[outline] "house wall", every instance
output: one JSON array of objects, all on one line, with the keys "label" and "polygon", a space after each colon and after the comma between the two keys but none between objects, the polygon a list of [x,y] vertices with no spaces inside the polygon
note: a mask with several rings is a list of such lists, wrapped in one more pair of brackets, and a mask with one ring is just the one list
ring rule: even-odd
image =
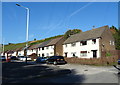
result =
[{"label": "house wall", "polygon": [[63,37],[62,39],[57,42],[55,46],[55,55],[59,55],[62,56],[63,54],[63,46],[62,45],[65,40]]},{"label": "house wall", "polygon": [[32,55],[30,54],[36,53],[37,50],[35,49],[31,50],[27,50],[27,55]]},{"label": "house wall", "polygon": [[4,56],[4,53],[1,53],[1,56]]},{"label": "house wall", "polygon": [[40,54],[41,58],[43,53],[44,55],[44,57],[51,56],[55,55],[54,54],[54,45],[49,46],[43,48],[45,49],[43,51],[41,46],[40,51],[38,47],[38,57]]},{"label": "house wall", "polygon": [[[96,39],[96,44],[94,44],[93,45],[92,40],[87,40],[87,45],[80,46],[80,42],[76,42],[76,46],[72,47],[70,42],[70,44],[65,44],[63,46],[63,55],[64,57],[66,52],[67,53],[67,57],[73,57],[73,54],[71,54],[75,52],[76,54],[74,55],[80,58],[93,58],[93,51],[90,50],[97,50],[97,58],[100,57],[99,48],[99,38]],[[82,57],[80,52],[82,51],[87,51],[87,56],[83,57],[83,55]],[[67,45],[67,47],[65,46]]]},{"label": "house wall", "polygon": [[24,56],[24,50],[20,50],[22,51],[18,51],[18,56]]},{"label": "house wall", "polygon": [[5,56],[7,56],[7,53],[5,53]]},{"label": "house wall", "polygon": [[[106,29],[103,33],[100,40],[100,49],[101,53],[102,51],[106,51],[115,50],[115,41],[111,32],[109,29]],[[102,53],[101,56],[103,56]]]},{"label": "house wall", "polygon": [[11,55],[13,56],[18,56],[16,54],[18,53],[16,52],[15,52]]},{"label": "house wall", "polygon": [[6,59],[7,59],[8,55],[6,52],[5,54],[4,54]]}]

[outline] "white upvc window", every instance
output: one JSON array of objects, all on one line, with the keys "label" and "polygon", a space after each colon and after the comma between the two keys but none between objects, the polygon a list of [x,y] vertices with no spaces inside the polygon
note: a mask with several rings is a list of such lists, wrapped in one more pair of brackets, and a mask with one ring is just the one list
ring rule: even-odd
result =
[{"label": "white upvc window", "polygon": [[80,54],[81,57],[86,57],[87,55],[87,51],[81,51]]},{"label": "white upvc window", "polygon": [[67,47],[67,44],[65,44],[65,47]]},{"label": "white upvc window", "polygon": [[71,54],[74,58],[76,56],[76,52],[71,52]]},{"label": "white upvc window", "polygon": [[87,45],[87,41],[81,41],[80,44],[80,46]]},{"label": "white upvc window", "polygon": [[74,47],[76,46],[76,43],[71,43],[71,46]]},{"label": "white upvc window", "polygon": [[54,46],[51,46],[51,49],[54,49]]},{"label": "white upvc window", "polygon": [[112,45],[112,41],[111,40],[109,41],[110,45]]},{"label": "white upvc window", "polygon": [[113,40],[113,45],[115,45],[114,41]]},{"label": "white upvc window", "polygon": [[39,50],[40,52],[40,48],[38,48]]},{"label": "white upvc window", "polygon": [[45,54],[48,56],[49,56],[49,53]]},{"label": "white upvc window", "polygon": [[46,47],[46,49],[49,49],[49,47]]},{"label": "white upvc window", "polygon": [[96,44],[96,39],[92,39],[92,44]]}]

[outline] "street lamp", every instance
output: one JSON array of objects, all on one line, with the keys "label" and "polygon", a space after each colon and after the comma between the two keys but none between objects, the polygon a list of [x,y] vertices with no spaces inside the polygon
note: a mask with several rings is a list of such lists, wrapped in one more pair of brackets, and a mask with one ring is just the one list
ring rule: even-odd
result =
[{"label": "street lamp", "polygon": [[28,42],[28,33],[29,21],[29,8],[23,6],[18,4],[15,4],[18,6],[26,9],[27,11],[27,19],[26,32],[26,65],[27,63],[27,54]]}]

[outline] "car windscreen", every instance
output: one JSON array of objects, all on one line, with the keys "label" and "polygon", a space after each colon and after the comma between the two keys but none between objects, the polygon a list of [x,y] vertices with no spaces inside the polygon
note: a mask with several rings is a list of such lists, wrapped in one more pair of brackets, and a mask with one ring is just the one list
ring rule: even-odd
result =
[{"label": "car windscreen", "polygon": [[19,58],[25,58],[25,56],[19,56]]},{"label": "car windscreen", "polygon": [[61,56],[55,56],[58,58],[63,59],[65,57]]},{"label": "car windscreen", "polygon": [[11,58],[16,58],[16,56],[11,56]]}]

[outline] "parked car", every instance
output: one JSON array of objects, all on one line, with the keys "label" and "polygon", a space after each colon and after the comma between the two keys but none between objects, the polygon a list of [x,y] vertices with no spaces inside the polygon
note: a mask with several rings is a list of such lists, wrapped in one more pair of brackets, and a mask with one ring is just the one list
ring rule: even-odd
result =
[{"label": "parked car", "polygon": [[120,65],[120,59],[118,59],[118,65]]},{"label": "parked car", "polygon": [[[26,61],[26,56],[18,56],[18,59],[22,61]],[[32,59],[29,57],[27,57],[27,61],[31,61]]]},{"label": "parked car", "polygon": [[1,56],[1,61],[6,61],[6,57],[5,56]]},{"label": "parked car", "polygon": [[46,60],[49,58],[47,57],[38,57],[36,60],[37,63],[46,63]]},{"label": "parked car", "polygon": [[68,62],[65,61],[63,56],[52,56],[46,60],[46,63],[49,64],[55,64],[53,65],[62,64],[66,64]]},{"label": "parked car", "polygon": [[11,60],[17,60],[19,59],[15,56],[11,56]]}]

